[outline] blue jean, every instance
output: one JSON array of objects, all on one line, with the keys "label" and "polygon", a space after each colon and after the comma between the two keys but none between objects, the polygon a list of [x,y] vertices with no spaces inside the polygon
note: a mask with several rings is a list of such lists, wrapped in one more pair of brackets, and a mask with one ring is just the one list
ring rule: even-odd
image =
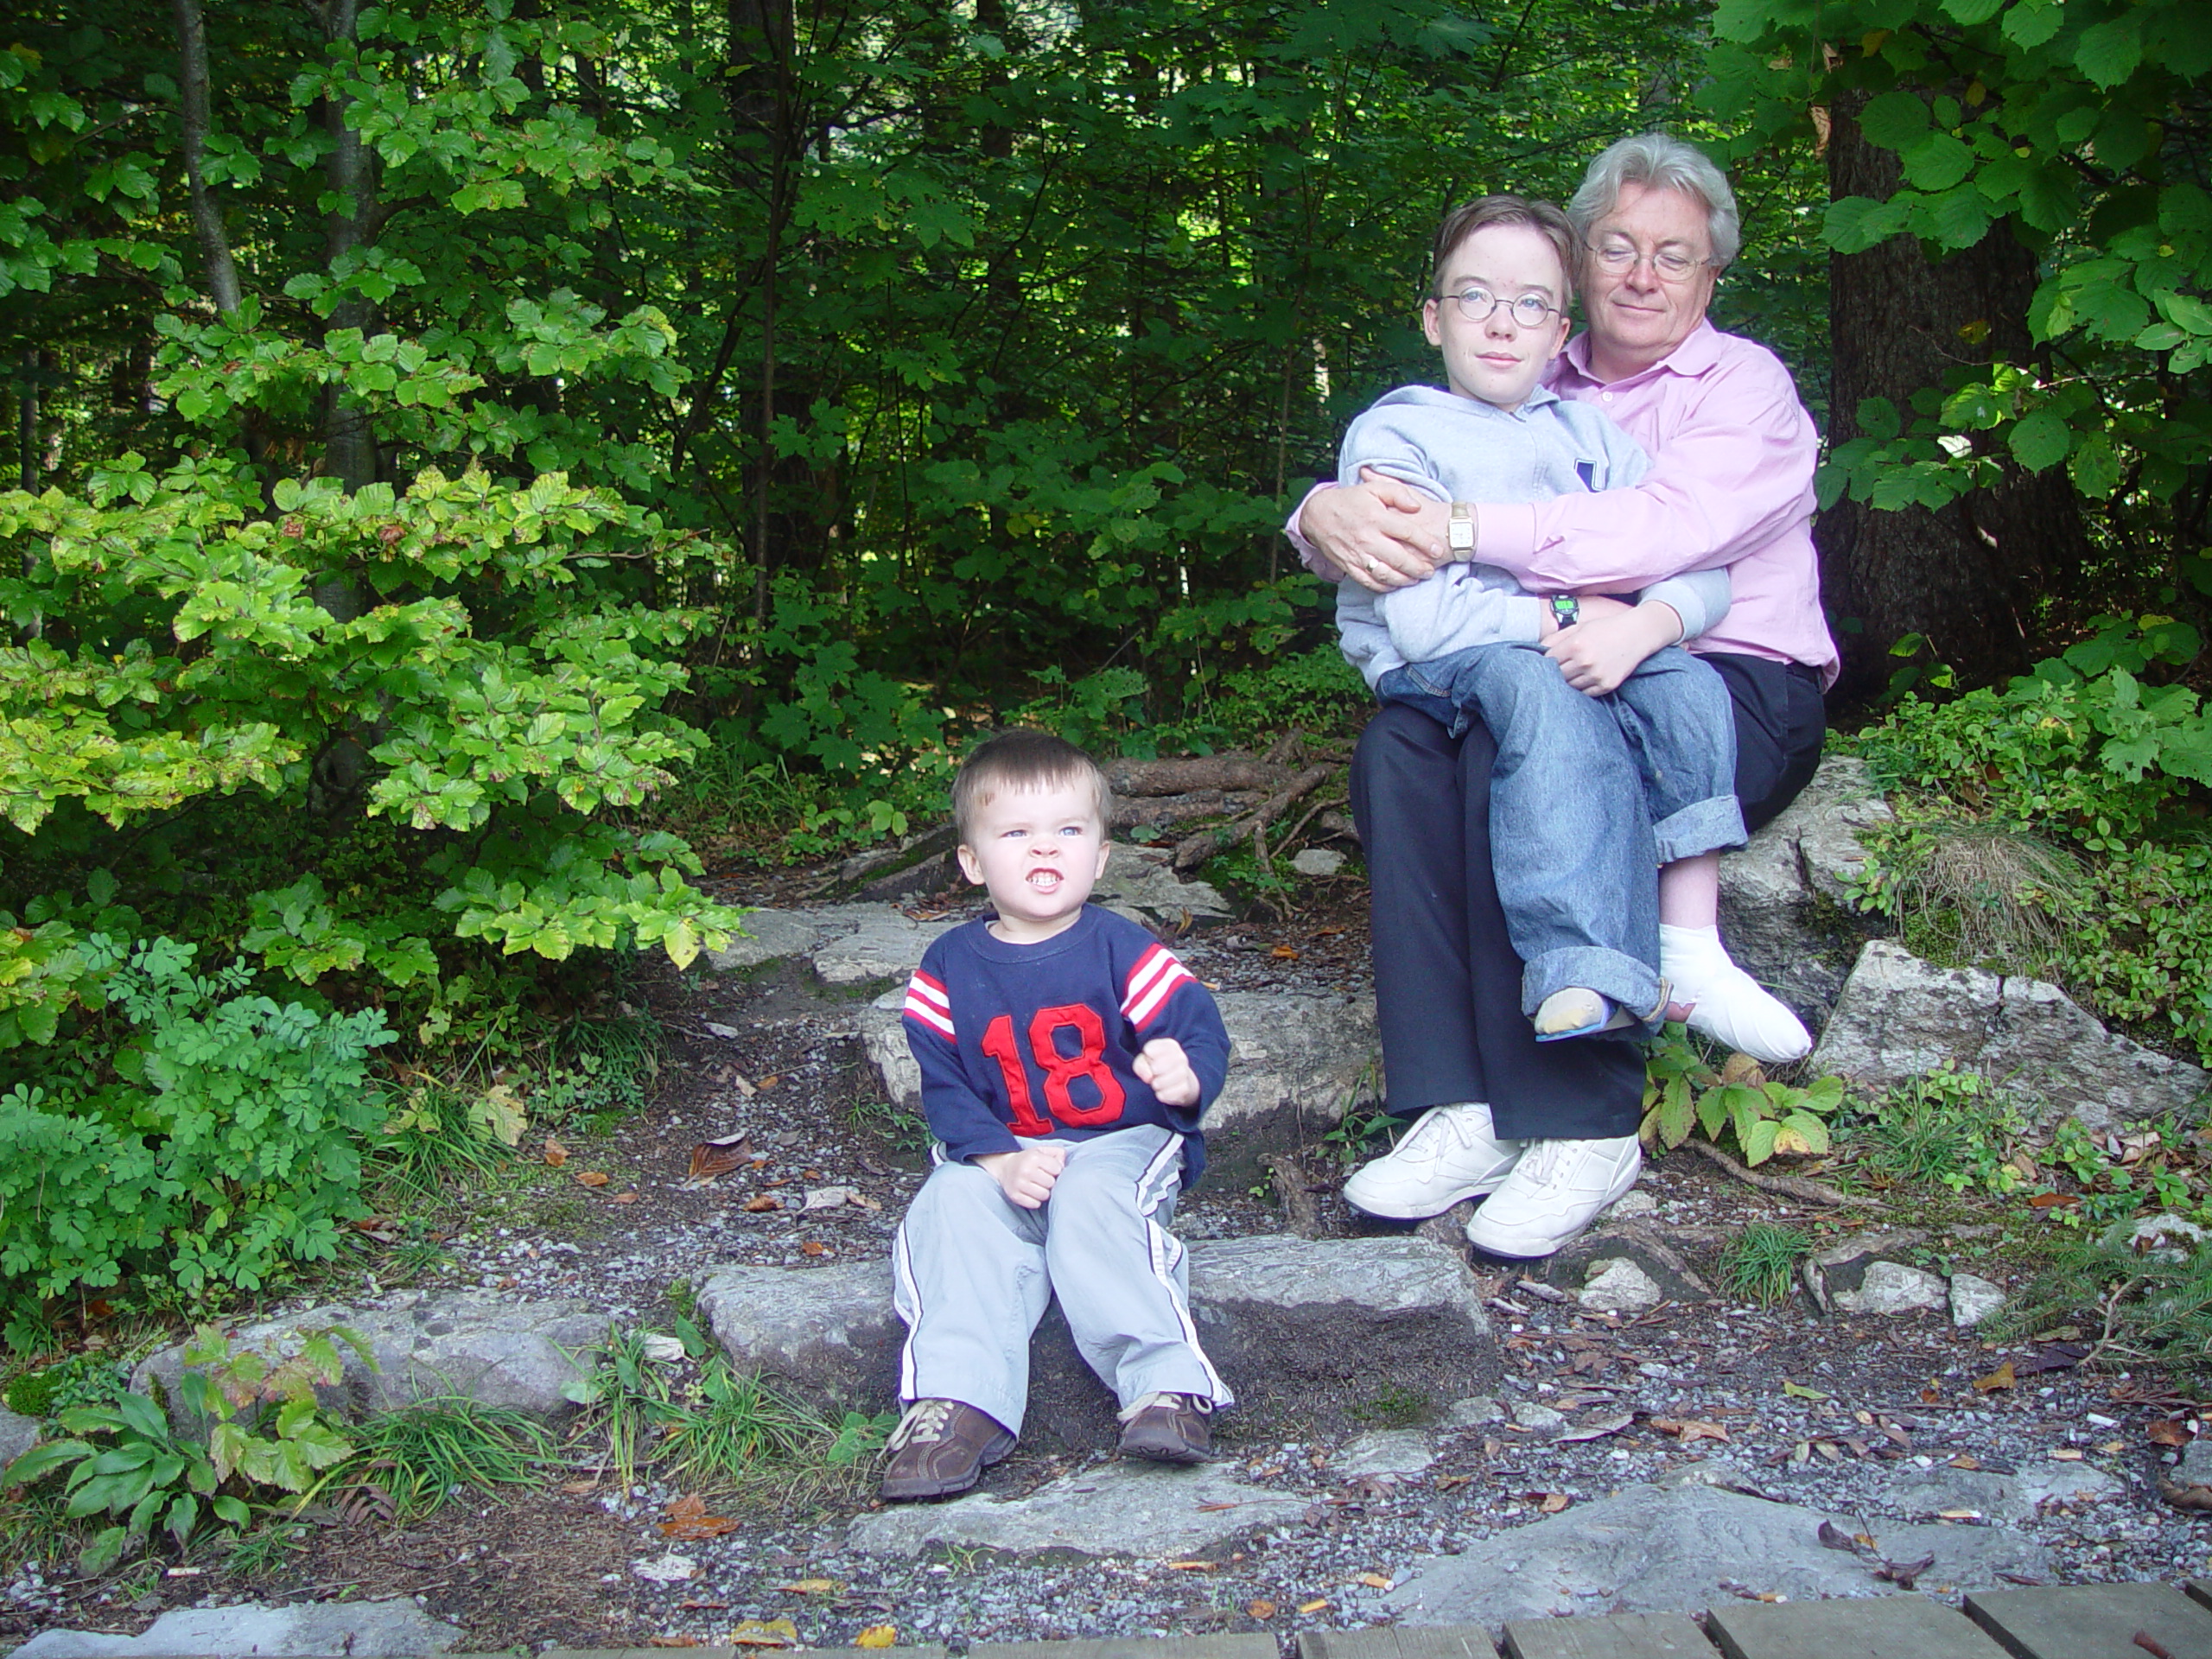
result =
[{"label": "blue jean", "polygon": [[1548,996],[1567,987],[1588,988],[1640,1016],[1658,1012],[1656,868],[1661,864],[1744,842],[1746,830],[1733,791],[1735,741],[1732,702],[1720,676],[1678,646],[1655,652],[1611,696],[1592,698],[1569,686],[1556,664],[1536,646],[1499,643],[1386,672],[1376,690],[1383,701],[1407,703],[1439,720],[1456,736],[1478,717],[1497,743],[1490,801],[1493,866],[1510,936],[1523,963],[1522,1011],[1532,1016]]}]

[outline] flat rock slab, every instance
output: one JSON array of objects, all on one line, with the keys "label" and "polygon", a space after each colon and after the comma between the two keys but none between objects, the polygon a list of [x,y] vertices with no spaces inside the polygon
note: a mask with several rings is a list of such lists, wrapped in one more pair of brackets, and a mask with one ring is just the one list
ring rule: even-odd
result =
[{"label": "flat rock slab", "polygon": [[2156,1582],[2008,1590],[1975,1593],[1966,1599],[1967,1615],[1993,1637],[2005,1653],[2024,1659],[2136,1659],[2146,1650],[2133,1640],[2137,1631],[2147,1634],[2177,1659],[2212,1659],[2212,1615],[2178,1589]]},{"label": "flat rock slab", "polygon": [[1104,874],[1093,887],[1092,901],[1142,924],[1156,922],[1179,926],[1186,917],[1195,921],[1220,921],[1233,917],[1234,908],[1211,883],[1181,878],[1172,869],[1173,849],[1116,842]]},{"label": "flat rock slab", "polygon": [[166,1611],[137,1637],[50,1629],[15,1649],[15,1659],[117,1659],[187,1655],[226,1659],[246,1656],[353,1656],[354,1659],[385,1659],[448,1653],[464,1638],[461,1630],[431,1618],[409,1599],[353,1603],[324,1603],[273,1608],[253,1604]]},{"label": "flat rock slab", "polygon": [[706,952],[708,964],[716,971],[741,971],[772,960],[806,954],[823,938],[823,928],[810,914],[772,909],[758,909],[746,912],[742,921],[743,932],[728,949]]},{"label": "flat rock slab", "polygon": [[[273,1356],[297,1353],[306,1332],[346,1326],[363,1338],[378,1363],[373,1371],[349,1347],[340,1345],[346,1368],[337,1386],[318,1391],[327,1408],[353,1414],[402,1408],[423,1399],[462,1394],[486,1405],[510,1407],[551,1421],[579,1409],[562,1391],[584,1372],[577,1357],[606,1338],[607,1316],[577,1300],[526,1301],[498,1292],[465,1291],[404,1294],[387,1306],[364,1310],[329,1304],[292,1317],[245,1325],[232,1332],[233,1347]],[[176,1412],[177,1388],[184,1366],[181,1344],[156,1351],[134,1370],[131,1387],[145,1394],[158,1382]]]},{"label": "flat rock slab", "polygon": [[1422,1629],[1383,1627],[1347,1630],[1313,1630],[1300,1632],[1297,1638],[1298,1659],[1496,1659],[1497,1650],[1483,1630],[1459,1627]]},{"label": "flat rock slab", "polygon": [[1979,969],[1943,969],[1921,960],[1892,941],[1876,940],[1865,946],[1808,1065],[1812,1075],[1837,1072],[1875,1094],[1950,1063],[1979,1072],[2046,1123],[2069,1114],[2096,1130],[2183,1112],[2212,1086],[2212,1075],[2189,1063],[2156,1052],[2106,1028],[2056,986],[2025,977],[1998,976]]},{"label": "flat rock slab", "polygon": [[[916,1555],[934,1546],[981,1547],[1019,1554],[1058,1553],[1084,1556],[1179,1557],[1302,1517],[1307,1500],[1242,1484],[1220,1464],[1180,1468],[1136,1462],[1111,1462],[1082,1473],[1052,1480],[1025,1497],[1007,1498],[976,1494],[944,1503],[896,1506],[860,1516],[849,1525],[848,1544],[857,1552],[878,1555]],[[1010,1646],[1058,1648],[1059,1644],[1007,1644]]]},{"label": "flat rock slab", "polygon": [[1427,1431],[1408,1428],[1377,1431],[1365,1434],[1338,1450],[1330,1460],[1330,1470],[1337,1476],[1347,1478],[1365,1475],[1400,1475],[1425,1471],[1436,1459],[1439,1452]]},{"label": "flat rock slab", "polygon": [[[1268,1236],[1189,1245],[1192,1312],[1209,1355],[1248,1410],[1263,1422],[1276,1405],[1326,1429],[1356,1418],[1387,1389],[1399,1406],[1427,1397],[1436,1406],[1497,1379],[1501,1368],[1474,1276],[1458,1255],[1427,1240],[1406,1236],[1332,1241]],[[879,1409],[894,1398],[903,1328],[893,1310],[887,1261],[814,1268],[731,1268],[711,1275],[697,1291],[697,1310],[733,1360],[842,1408]],[[1025,1439],[1076,1450],[1111,1446],[1118,1437],[1110,1397],[1080,1360],[1056,1307],[1032,1342],[1032,1403]],[[1376,1367],[1377,1353],[1389,1353],[1387,1378]]]},{"label": "flat rock slab", "polygon": [[1673,1613],[1642,1613],[1586,1618],[1513,1621],[1504,1628],[1504,1659],[1711,1659],[1714,1649],[1688,1616]]},{"label": "flat rock slab", "polygon": [[1955,1469],[1942,1462],[1925,1469],[1902,1466],[1891,1475],[1883,1502],[1903,1516],[1931,1517],[1948,1510],[1971,1510],[1989,1522],[2031,1520],[2044,1504],[2108,1502],[2126,1496],[2127,1487],[2120,1478],[2085,1461],[2027,1465],[2016,1475]]},{"label": "flat rock slab", "polygon": [[[1702,1486],[1637,1485],[1473,1544],[1458,1557],[1436,1557],[1402,1580],[1385,1603],[1404,1623],[1497,1625],[1511,1619],[1579,1613],[1688,1611],[1731,1599],[1736,1585],[1799,1600],[1872,1594],[1880,1587],[1870,1567],[1853,1554],[1821,1547],[1816,1535],[1824,1516],[1816,1510]],[[1881,1529],[1881,1546],[1891,1560],[1936,1559],[1922,1581],[1930,1587],[1975,1588],[1993,1584],[1999,1572],[2046,1577],[2049,1560],[2042,1547],[1993,1528],[1897,1525]],[[1859,1529],[1856,1520],[1838,1519],[1847,1535]]]},{"label": "flat rock slab", "polygon": [[1918,1594],[1898,1594],[1861,1599],[1779,1605],[1738,1602],[1713,1606],[1708,1618],[1711,1634],[1726,1659],[2001,1659],[2004,1651],[1961,1614]]}]

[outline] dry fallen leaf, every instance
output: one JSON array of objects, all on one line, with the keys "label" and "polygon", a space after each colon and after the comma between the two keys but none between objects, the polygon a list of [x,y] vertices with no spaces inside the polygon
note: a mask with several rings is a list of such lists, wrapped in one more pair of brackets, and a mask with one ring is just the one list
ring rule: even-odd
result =
[{"label": "dry fallen leaf", "polygon": [[1985,1393],[2013,1389],[2018,1385],[2012,1362],[2007,1361],[1993,1372],[1984,1376],[1974,1379],[1972,1386],[1975,1391]]},{"label": "dry fallen leaf", "polygon": [[757,1213],[780,1210],[782,1206],[780,1200],[772,1195],[761,1194],[748,1201],[743,1207],[747,1212]]},{"label": "dry fallen leaf", "polygon": [[1255,1599],[1248,1605],[1247,1612],[1254,1620],[1263,1621],[1272,1618],[1278,1610],[1275,1602],[1263,1599]]},{"label": "dry fallen leaf", "polygon": [[648,1645],[654,1648],[672,1649],[684,1649],[697,1648],[704,1645],[698,1637],[687,1635],[655,1635],[648,1638]]},{"label": "dry fallen leaf", "polygon": [[738,1529],[740,1523],[733,1518],[707,1514],[705,1500],[696,1494],[680,1496],[667,1507],[667,1518],[658,1526],[661,1534],[672,1540],[687,1541],[713,1538]]},{"label": "dry fallen leaf", "polygon": [[871,1649],[892,1648],[897,1640],[897,1627],[890,1624],[880,1624],[862,1629],[854,1638],[854,1646]]},{"label": "dry fallen leaf", "polygon": [[2155,1444],[2172,1447],[2179,1447],[2188,1446],[2195,1437],[2184,1423],[2162,1419],[2152,1422],[2146,1431],[2148,1438]]},{"label": "dry fallen leaf", "polygon": [[1949,1466],[1969,1471],[1979,1471],[1982,1467],[1980,1461],[1970,1453],[1961,1453],[1949,1460]]},{"label": "dry fallen leaf", "polygon": [[594,1171],[578,1172],[575,1178],[578,1184],[589,1187],[595,1188],[607,1185],[611,1178],[604,1173]]},{"label": "dry fallen leaf", "polygon": [[1729,1443],[1729,1432],[1722,1426],[1708,1421],[1651,1418],[1649,1426],[1663,1433],[1678,1438],[1682,1444],[1688,1445],[1700,1439],[1710,1439],[1724,1443]]},{"label": "dry fallen leaf", "polygon": [[842,1587],[839,1581],[825,1578],[812,1578],[778,1583],[772,1586],[779,1591],[804,1594],[833,1594]]},{"label": "dry fallen leaf", "polygon": [[[1224,1510],[1241,1506],[1237,1503],[1230,1501],[1204,1503],[1195,1506],[1196,1512],[1203,1513]],[[1274,1472],[1281,1473],[1279,1466]]]},{"label": "dry fallen leaf", "polygon": [[1301,1614],[1310,1614],[1326,1610],[1332,1605],[1326,1598],[1315,1598],[1299,1605],[1297,1611]]},{"label": "dry fallen leaf", "polygon": [[819,1256],[824,1254],[826,1247],[818,1242],[810,1241],[802,1243],[800,1249],[803,1255],[811,1257]]},{"label": "dry fallen leaf", "polygon": [[1587,1421],[1561,1433],[1559,1438],[1561,1443],[1586,1441],[1616,1433],[1632,1425],[1635,1420],[1632,1412],[1609,1414]]},{"label": "dry fallen leaf", "polygon": [[2081,1449],[2074,1447],[2057,1447],[2050,1450],[2049,1455],[2052,1459],[2066,1461],[2080,1461],[2085,1459],[2085,1454]]},{"label": "dry fallen leaf", "polygon": [[1981,1519],[1981,1511],[1969,1508],[1945,1509],[1937,1512],[1938,1518],[1953,1521],[1969,1521]]},{"label": "dry fallen leaf", "polygon": [[2173,1506],[2193,1510],[2212,1510],[2212,1487],[2196,1484],[2182,1484],[2161,1478],[2158,1489],[2162,1497]]},{"label": "dry fallen leaf", "polygon": [[779,1648],[797,1646],[798,1639],[795,1626],[790,1619],[742,1621],[728,1633],[722,1645]]},{"label": "dry fallen leaf", "polygon": [[1567,1493],[1552,1492],[1544,1496],[1539,1507],[1541,1512],[1548,1515],[1558,1514],[1568,1508],[1572,1500]]},{"label": "dry fallen leaf", "polygon": [[1279,944],[1273,948],[1270,954],[1274,959],[1294,962],[1300,959],[1300,953],[1294,947],[1285,944]]},{"label": "dry fallen leaf", "polygon": [[1920,1403],[1929,1405],[1939,1403],[1942,1397],[1938,1389],[1932,1386],[1923,1387],[1919,1393]]},{"label": "dry fallen leaf", "polygon": [[1379,1573],[1370,1572],[1358,1574],[1355,1581],[1365,1586],[1382,1591],[1389,1591],[1395,1587],[1394,1580]]},{"label": "dry fallen leaf", "polygon": [[639,1195],[634,1190],[612,1195],[610,1201],[615,1204],[625,1205],[634,1203],[638,1200]]},{"label": "dry fallen leaf", "polygon": [[1817,1402],[1827,1401],[1831,1396],[1827,1393],[1785,1378],[1783,1384],[1783,1392],[1786,1397],[1798,1398]]},{"label": "dry fallen leaf", "polygon": [[1187,1572],[1211,1572],[1216,1570],[1217,1563],[1199,1560],[1170,1560],[1165,1564],[1168,1570]]},{"label": "dry fallen leaf", "polygon": [[543,1157],[545,1163],[551,1166],[559,1167],[566,1163],[569,1156],[568,1149],[555,1139],[548,1136],[543,1144]]},{"label": "dry fallen leaf", "polygon": [[750,1163],[753,1153],[742,1133],[699,1142],[690,1149],[687,1179],[697,1182],[708,1182]]},{"label": "dry fallen leaf", "polygon": [[572,1480],[562,1483],[558,1489],[563,1495],[582,1495],[597,1490],[599,1482],[594,1478]]}]

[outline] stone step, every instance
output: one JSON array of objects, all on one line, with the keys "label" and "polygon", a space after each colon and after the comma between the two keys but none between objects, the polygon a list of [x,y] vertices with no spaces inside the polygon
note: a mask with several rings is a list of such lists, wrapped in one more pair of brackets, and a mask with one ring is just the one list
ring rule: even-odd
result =
[{"label": "stone step", "polygon": [[2138,1659],[2149,1650],[2133,1639],[2139,1632],[2147,1636],[2176,1659],[2212,1659],[2212,1613],[2179,1590],[2159,1582],[2069,1586],[2053,1586],[1971,1593],[1966,1599],[1966,1613],[1994,1638],[2003,1651],[2021,1659]]},{"label": "stone step", "polygon": [[1708,1614],[1708,1631],[1727,1659],[2000,1659],[2004,1651],[1959,1612],[1916,1593],[1796,1604],[1741,1603],[1713,1608]]},{"label": "stone step", "polygon": [[[1263,1438],[1272,1422],[1295,1418],[1304,1439],[1380,1416],[1438,1415],[1454,1400],[1489,1390],[1503,1370],[1474,1276],[1459,1255],[1427,1238],[1411,1236],[1315,1242],[1286,1235],[1192,1243],[1189,1248],[1192,1313],[1210,1357],[1239,1398],[1244,1433]],[[698,1313],[734,1362],[837,1409],[884,1410],[894,1402],[903,1328],[893,1310],[890,1265],[881,1261],[813,1268],[732,1268],[713,1274],[697,1290]],[[1023,1440],[1036,1450],[1088,1451],[1112,1447],[1119,1436],[1112,1398],[1080,1358],[1055,1306],[1032,1342],[1031,1406]],[[1377,1376],[1375,1354],[1390,1354],[1388,1379]]]}]

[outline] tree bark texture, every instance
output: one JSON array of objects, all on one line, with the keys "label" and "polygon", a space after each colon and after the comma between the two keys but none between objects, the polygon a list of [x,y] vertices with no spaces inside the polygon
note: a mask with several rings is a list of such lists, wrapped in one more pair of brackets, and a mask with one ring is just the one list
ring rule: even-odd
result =
[{"label": "tree bark texture", "polygon": [[[1886,512],[1846,499],[1822,514],[1816,526],[1826,605],[1838,623],[1844,671],[1838,695],[1853,700],[1880,693],[1896,664],[1890,648],[1908,633],[1924,635],[1936,659],[1953,667],[1967,685],[1994,683],[2029,667],[2036,600],[2079,571],[2088,550],[2078,501],[2063,468],[2031,475],[2006,460],[2003,483],[1934,511],[1916,506]],[[1863,252],[1831,257],[1833,392],[1829,440],[1835,446],[1861,435],[1855,411],[1861,398],[1886,397],[1910,423],[1913,391],[1943,387],[1951,370],[2003,359],[2025,364],[2037,354],[2024,321],[2037,280],[2036,257],[1999,224],[1977,245],[1930,264],[1916,238],[1900,235]],[[1889,198],[1902,184],[1898,157],[1865,141],[1855,118],[1864,96],[1855,94],[1834,107],[1828,156],[1832,197]]]},{"label": "tree bark texture", "polygon": [[181,148],[188,181],[191,219],[202,257],[211,296],[219,312],[227,317],[238,310],[242,292],[226,232],[203,178],[205,147],[211,124],[210,73],[204,21],[199,0],[173,0],[179,45],[179,85]]}]

